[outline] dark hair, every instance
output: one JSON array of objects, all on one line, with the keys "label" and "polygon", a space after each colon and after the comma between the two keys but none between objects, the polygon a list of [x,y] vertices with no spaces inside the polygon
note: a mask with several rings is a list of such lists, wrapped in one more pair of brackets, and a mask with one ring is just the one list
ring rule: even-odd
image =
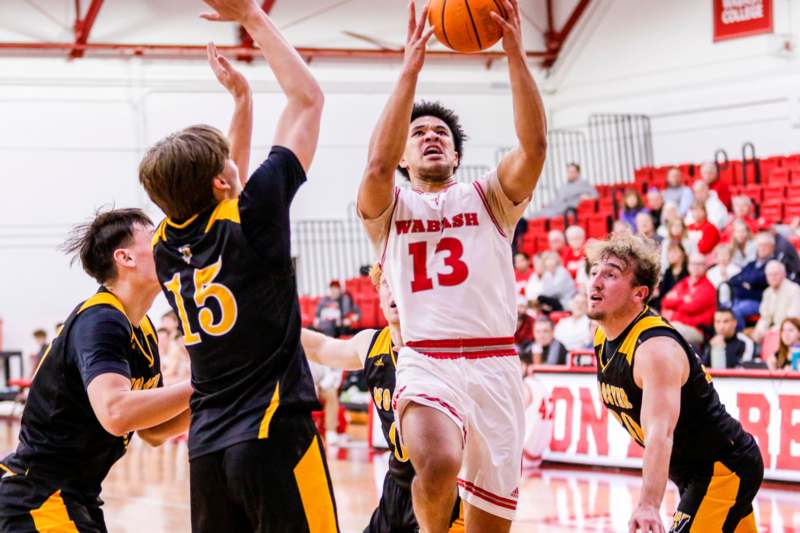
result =
[{"label": "dark hair", "polygon": [[[644,203],[643,199],[641,195],[637,190],[633,189],[628,189],[624,192],[623,199],[623,210],[625,213],[636,212],[644,208]],[[633,208],[629,208],[627,204],[627,200],[629,196],[635,196],[636,200],[636,204]]]},{"label": "dark hair", "polygon": [[212,183],[214,178],[221,173],[230,154],[230,147],[227,139],[218,129],[205,125],[196,125],[172,134],[158,142],[147,151],[139,166],[139,179],[151,200],[159,206],[169,218],[177,222],[182,222],[216,204]]},{"label": "dark hair", "polygon": [[47,336],[47,332],[43,329],[37,329],[32,332],[33,337],[42,337],[46,338]]},{"label": "dark hair", "polygon": [[[454,148],[458,156],[458,163],[454,170],[457,169],[463,159],[464,142],[468,139],[464,131],[457,114],[452,110],[446,107],[439,102],[435,102],[422,101],[414,104],[411,116],[410,123],[418,118],[428,116],[437,118],[443,121],[449,128],[453,136]],[[409,178],[408,170],[398,166],[399,171],[404,177]]]},{"label": "dark hair", "polygon": [[779,347],[776,353],[776,365],[779,370],[785,365],[786,365],[788,360],[790,347],[783,342],[782,333],[784,324],[788,322],[792,324],[796,329],[800,330],[800,318],[786,317],[782,322],[778,331],[779,333]]},{"label": "dark hair", "polygon": [[130,243],[133,237],[134,225],[152,226],[153,224],[149,217],[140,209],[131,208],[127,209],[114,209],[103,212],[99,211],[91,222],[74,226],[66,242],[62,245],[62,250],[69,255],[73,255],[72,263],[79,258],[85,272],[102,284],[114,279],[117,274],[115,262],[113,257],[115,250]]},{"label": "dark hair", "polygon": [[581,166],[577,163],[575,162],[571,162],[567,164],[567,167],[574,167],[578,172],[579,174],[581,171]]},{"label": "dark hair", "polygon": [[174,310],[170,309],[162,314],[161,318],[163,319],[169,317],[173,318],[177,320],[178,320],[178,317]]},{"label": "dark hair", "polygon": [[523,251],[517,251],[514,255],[515,257],[520,255],[524,257],[526,260],[530,261],[531,259],[530,255],[527,253]]},{"label": "dark hair", "polygon": [[730,307],[718,307],[716,311],[716,313],[721,313],[730,315],[732,318],[736,319],[736,315]]},{"label": "dark hair", "polygon": [[159,327],[157,330],[158,335],[159,334],[164,333],[170,333],[168,329],[163,327]]}]

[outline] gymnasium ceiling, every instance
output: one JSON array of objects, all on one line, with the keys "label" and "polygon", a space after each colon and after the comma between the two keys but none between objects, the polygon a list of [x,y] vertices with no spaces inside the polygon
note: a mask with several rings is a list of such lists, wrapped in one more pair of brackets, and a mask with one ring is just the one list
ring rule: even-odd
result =
[{"label": "gymnasium ceiling", "polygon": [[[233,23],[214,24],[199,19],[197,15],[207,7],[198,0],[0,0],[0,56],[61,56],[75,60],[85,57],[112,57],[142,55],[150,58],[203,57],[205,43],[212,40],[222,47],[229,47],[227,53],[243,59],[258,55],[248,37]],[[407,4],[406,0],[260,0],[287,37],[308,60],[330,57],[379,58],[400,57],[404,38]],[[532,60],[546,67],[553,63],[572,30],[592,0],[519,0],[523,18],[523,30],[526,48]],[[475,59],[492,60],[501,50],[499,44]],[[431,47],[434,53],[447,57],[447,50],[436,41]],[[424,2],[416,0],[420,9]]]}]

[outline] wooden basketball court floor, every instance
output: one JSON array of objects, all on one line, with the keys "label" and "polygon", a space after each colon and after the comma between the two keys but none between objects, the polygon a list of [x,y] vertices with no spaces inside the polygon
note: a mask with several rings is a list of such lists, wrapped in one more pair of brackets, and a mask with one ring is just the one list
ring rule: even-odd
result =
[{"label": "wooden basketball court floor", "polygon": [[[640,478],[636,472],[614,472],[550,464],[541,469],[526,471],[521,486],[517,517],[511,533],[538,533],[627,532],[627,520],[638,498]],[[189,486],[186,441],[168,443],[158,448],[151,448],[134,438],[125,457],[116,464],[103,487],[104,512],[110,533],[177,533],[189,531]],[[370,453],[360,440],[345,448],[330,448],[328,455],[343,533],[361,533],[378,499],[387,460],[386,453]],[[769,484],[761,490],[756,503],[756,514],[760,533],[800,533],[800,486]],[[0,449],[4,455],[15,448],[18,428],[16,423],[0,424]],[[678,491],[669,487],[662,510],[665,524],[669,524],[669,512],[675,508]]]}]

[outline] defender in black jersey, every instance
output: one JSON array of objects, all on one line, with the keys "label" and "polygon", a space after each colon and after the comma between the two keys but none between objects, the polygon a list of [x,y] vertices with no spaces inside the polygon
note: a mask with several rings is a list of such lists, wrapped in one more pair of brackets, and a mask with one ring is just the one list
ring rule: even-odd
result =
[{"label": "defender in black jersey", "polygon": [[188,403],[191,390],[188,382],[167,387],[162,383],[156,335],[152,324],[145,313],[160,290],[149,245],[152,234],[152,223],[140,210],[118,210],[99,214],[91,224],[78,228],[68,250],[79,252],[84,269],[101,283],[99,291],[74,309],[44,355],[36,371],[22,416],[18,448],[0,463],[0,532],[64,531],[106,532],[100,497],[101,483],[114,463],[124,454],[134,430],[149,444],[157,445],[170,437],[184,432],[188,425]]},{"label": "defender in black jersey", "polygon": [[[392,404],[392,398],[395,392],[397,352],[402,345],[398,312],[388,284],[382,277],[380,268],[375,264],[370,272],[370,276],[380,295],[381,309],[389,325],[381,330],[364,330],[347,340],[334,339],[314,331],[303,329],[301,340],[307,356],[313,361],[330,367],[348,370],[364,370],[368,387],[379,417],[383,434],[390,451],[389,468],[384,480],[382,497],[363,533],[415,533],[419,531],[412,504],[411,483],[415,474],[407,453],[399,439]],[[460,499],[456,497],[449,533],[460,533],[464,531],[463,512]]]},{"label": "defender in black jersey", "polygon": [[151,148],[140,165],[140,179],[152,200],[168,215],[158,228],[153,243],[157,272],[167,299],[178,316],[190,356],[193,388],[189,442],[192,529],[196,532],[246,531],[303,533],[338,531],[336,510],[322,444],[309,414],[318,404],[310,370],[300,344],[300,316],[295,277],[290,251],[289,209],[295,194],[302,184],[316,148],[323,96],[308,67],[254,0],[204,0],[217,12],[205,17],[211,20],[237,20],[257,42],[288,100],[280,117],[269,156],[245,183],[239,179],[246,176],[250,137],[250,91],[245,80],[222,58],[218,58],[217,78],[233,95],[237,105],[229,140],[210,126],[193,126],[166,138]]},{"label": "defender in black jersey", "polygon": [[644,447],[643,486],[639,504],[631,518],[630,531],[663,532],[659,511],[668,476],[678,486],[681,498],[673,519],[672,531],[678,533],[748,533],[757,531],[752,505],[763,478],[763,462],[757,443],[725,409],[712,385],[712,379],[687,341],[665,320],[646,305],[658,280],[659,261],[654,251],[638,237],[613,235],[607,241],[595,241],[587,247],[587,261],[590,266],[588,289],[590,318],[598,321],[599,327],[595,337],[598,379],[603,402],[636,442]]}]

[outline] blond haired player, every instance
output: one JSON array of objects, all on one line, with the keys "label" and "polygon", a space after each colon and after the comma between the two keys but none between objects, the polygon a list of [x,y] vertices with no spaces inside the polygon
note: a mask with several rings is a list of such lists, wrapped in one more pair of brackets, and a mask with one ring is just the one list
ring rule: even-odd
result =
[{"label": "blond haired player", "polygon": [[[310,360],[326,366],[348,370],[364,370],[366,381],[380,420],[382,431],[390,450],[389,469],[384,480],[382,497],[363,533],[416,533],[419,529],[412,506],[410,487],[415,474],[407,452],[398,438],[394,413],[391,407],[391,398],[395,391],[397,352],[402,345],[398,312],[391,291],[378,266],[373,266],[369,275],[380,296],[380,306],[389,325],[381,330],[367,329],[346,340],[332,338],[311,330],[303,329],[301,339],[304,350]],[[464,531],[460,502],[458,500],[451,511],[450,533],[460,533]]]},{"label": "blond haired player", "polygon": [[680,496],[671,531],[678,533],[751,533],[756,531],[752,503],[763,478],[763,461],[756,441],[726,411],[698,357],[688,342],[665,320],[646,305],[658,281],[660,268],[657,253],[640,238],[629,235],[611,235],[608,240],[592,242],[585,251],[590,267],[588,288],[589,308],[588,316],[599,324],[594,343],[602,401],[636,441],[644,447],[643,481],[640,500],[630,520],[629,532],[661,533],[665,531],[659,513],[668,477],[679,487]]},{"label": "blond haired player", "polygon": [[[543,165],[546,149],[546,123],[542,101],[525,60],[517,1],[500,0],[508,18],[494,17],[504,30],[503,47],[507,57],[518,146],[504,157],[496,169],[472,184],[457,183],[453,175],[462,160],[464,136],[455,113],[438,104],[414,104],[416,82],[424,61],[426,44],[432,32],[425,30],[426,11],[417,23],[411,2],[405,58],[401,76],[372,135],[367,166],[358,194],[358,209],[397,302],[404,346],[399,355],[394,404],[404,444],[417,473],[412,485],[414,511],[422,529],[428,533],[446,532],[456,495],[455,484],[464,503],[467,531],[508,532],[516,509],[524,427],[522,383],[513,338],[516,322],[516,294],[511,249],[513,230],[529,201]],[[410,179],[412,188],[402,189],[394,187],[397,167]]]}]

